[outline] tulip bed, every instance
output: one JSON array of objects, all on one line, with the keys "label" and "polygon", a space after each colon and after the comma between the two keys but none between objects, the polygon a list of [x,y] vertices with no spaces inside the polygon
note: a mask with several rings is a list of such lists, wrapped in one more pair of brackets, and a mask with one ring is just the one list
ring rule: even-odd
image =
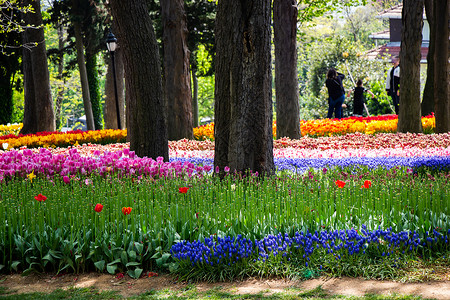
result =
[{"label": "tulip bed", "polygon": [[[302,120],[300,122],[301,132],[302,136],[319,137],[325,136],[344,135],[350,133],[363,133],[367,134],[386,133],[395,133],[397,130],[398,115],[382,115],[384,116],[362,117],[352,117],[340,119],[332,119]],[[194,128],[194,137],[198,140],[214,140],[214,123],[210,123],[196,128]],[[422,122],[423,132],[428,134],[434,132],[435,124],[435,119],[433,114],[422,118]],[[276,137],[276,122],[273,122],[273,136]]]},{"label": "tulip bed", "polygon": [[450,134],[370,134],[355,133],[338,136],[313,138],[305,137],[299,140],[280,139],[274,141],[274,154],[277,171],[275,177],[261,178],[255,173],[246,178],[228,171],[224,181],[217,178],[213,166],[214,144],[211,140],[201,141],[182,140],[169,142],[170,162],[137,157],[126,143],[78,145],[62,148],[51,145],[47,148],[16,147],[0,153],[0,213],[5,221],[0,224],[0,272],[73,272],[94,271],[114,273],[123,272],[136,279],[147,271],[168,270],[175,273],[182,279],[207,280],[222,280],[253,275],[267,276],[271,275],[309,277],[323,274],[394,278],[406,270],[413,261],[422,258],[443,266],[450,264],[450,188]]}]

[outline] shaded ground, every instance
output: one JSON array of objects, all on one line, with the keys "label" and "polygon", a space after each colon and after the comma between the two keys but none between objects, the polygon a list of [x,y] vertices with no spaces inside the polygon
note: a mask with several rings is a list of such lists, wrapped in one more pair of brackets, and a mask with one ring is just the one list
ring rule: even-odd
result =
[{"label": "shaded ground", "polygon": [[[430,281],[422,283],[404,283],[389,281],[368,280],[351,278],[321,278],[304,281],[297,281],[278,279],[249,279],[238,282],[212,283],[202,283],[194,284],[199,292],[220,287],[225,291],[238,294],[255,294],[260,293],[269,294],[286,291],[292,289],[306,291],[314,289],[321,286],[324,291],[331,294],[362,296],[369,293],[384,295],[396,294],[409,295],[418,295],[424,298],[443,299],[450,299],[450,275],[440,281]],[[166,275],[154,277],[146,277],[135,280],[126,276],[122,278],[111,275],[95,273],[77,275],[71,274],[57,276],[42,274],[36,274],[27,276],[15,275],[1,275],[0,280],[0,287],[7,287],[9,292],[21,294],[34,292],[49,293],[57,289],[66,289],[72,287],[82,288],[93,287],[101,291],[115,290],[125,297],[141,294],[147,291],[168,289],[175,290],[184,290],[188,284],[174,281],[173,277]]]}]

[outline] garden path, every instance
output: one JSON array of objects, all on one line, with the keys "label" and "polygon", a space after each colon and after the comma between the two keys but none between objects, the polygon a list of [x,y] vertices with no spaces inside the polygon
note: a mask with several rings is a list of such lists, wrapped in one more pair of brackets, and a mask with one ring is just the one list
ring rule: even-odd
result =
[{"label": "garden path", "polygon": [[[394,293],[402,295],[419,295],[426,299],[430,298],[444,300],[450,300],[450,273],[442,275],[440,281],[430,281],[418,283],[404,283],[391,281],[367,280],[356,278],[327,278],[323,277],[304,281],[295,281],[280,279],[258,279],[252,278],[241,281],[214,283],[199,283],[195,285],[199,292],[220,287],[225,291],[240,294],[254,294],[262,292],[266,295],[279,292],[292,291],[290,292],[307,291],[322,285],[323,290],[330,294],[362,296],[367,293],[388,295]],[[174,281],[173,277],[166,275],[154,277],[145,277],[135,280],[126,276],[122,278],[111,275],[95,273],[81,274],[80,275],[66,274],[57,276],[46,274],[35,274],[27,276],[22,276],[17,274],[0,276],[0,287],[7,287],[9,292],[20,294],[33,292],[50,293],[56,289],[64,289],[72,287],[84,288],[89,287],[94,287],[101,291],[110,290],[118,291],[124,297],[140,294],[153,289],[158,290],[164,289],[179,290],[186,288],[187,284]]]}]

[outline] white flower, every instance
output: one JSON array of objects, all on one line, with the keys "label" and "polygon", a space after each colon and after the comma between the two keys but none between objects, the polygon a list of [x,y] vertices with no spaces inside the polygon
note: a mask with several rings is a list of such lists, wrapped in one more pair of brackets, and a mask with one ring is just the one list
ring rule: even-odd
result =
[{"label": "white flower", "polygon": [[9,145],[8,143],[3,143],[2,145],[4,150],[7,150]]}]

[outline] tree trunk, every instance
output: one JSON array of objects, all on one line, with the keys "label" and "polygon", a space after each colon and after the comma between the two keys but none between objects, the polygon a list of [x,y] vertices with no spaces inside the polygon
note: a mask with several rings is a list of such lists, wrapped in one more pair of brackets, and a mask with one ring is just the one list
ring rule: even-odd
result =
[{"label": "tree trunk", "polygon": [[198,78],[197,78],[195,70],[192,70],[193,93],[192,105],[193,117],[193,127],[198,127],[199,125],[199,119],[198,100]]},{"label": "tree trunk", "polygon": [[[33,88],[33,91],[28,91],[25,99],[32,102],[25,105],[25,110],[32,109],[27,113],[24,112],[24,125],[21,131],[23,134],[40,132],[45,131],[55,131],[55,118],[51,93],[44,34],[42,26],[42,16],[40,12],[40,1],[32,0],[23,0],[24,6],[31,5],[35,13],[26,13],[24,16],[25,24],[30,24],[38,28],[29,28],[24,31],[25,36],[24,40],[29,43],[36,43],[34,47],[23,51],[29,51],[30,53],[24,61],[24,69],[29,68],[23,71],[27,73],[26,77],[26,81],[33,81],[33,85],[29,82],[24,86],[27,88]],[[26,67],[25,64],[30,64]],[[32,101],[31,97],[35,98]]]},{"label": "tree trunk", "polygon": [[[80,75],[80,80],[81,84],[83,101],[86,118],[87,130],[93,130],[95,129],[93,113],[90,98],[89,88],[84,53],[84,47],[82,38],[81,25],[77,20],[73,22],[74,29],[76,46],[77,54],[77,61],[79,69]],[[74,3],[78,1],[74,0]],[[75,3],[74,8],[75,10]]]},{"label": "tree trunk", "polygon": [[418,133],[422,132],[420,93],[420,67],[423,18],[424,0],[404,0],[402,12],[402,41],[400,53],[400,106],[397,132],[407,132]]},{"label": "tree trunk", "polygon": [[169,140],[178,140],[184,138],[193,139],[192,104],[192,97],[190,83],[189,59],[190,55],[187,45],[187,33],[186,18],[183,0],[161,0],[161,15],[163,27],[164,68],[164,78],[165,82],[164,87],[164,95],[167,108],[167,113],[168,135]]},{"label": "tree trunk", "polygon": [[145,0],[110,0],[112,14],[117,23],[118,35],[118,41],[123,49],[127,97],[128,137],[130,141],[130,147],[140,158],[145,156],[153,158],[162,157],[166,162],[169,158],[167,132],[165,122],[165,108],[162,92],[161,70],[159,53],[155,33]]},{"label": "tree trunk", "polygon": [[426,116],[430,114],[435,111],[434,106],[434,65],[435,39],[436,33],[434,25],[433,0],[424,0],[426,15],[429,24],[430,32],[430,38],[428,51],[427,58],[427,76],[423,94],[423,98],[421,104],[422,116]]},{"label": "tree trunk", "polygon": [[291,139],[298,139],[301,137],[300,128],[299,103],[299,93],[297,69],[297,19],[298,11],[295,0],[274,0],[273,5],[274,40],[275,52],[275,80],[276,102],[277,138],[288,137]]},{"label": "tree trunk", "polygon": [[86,54],[86,69],[88,80],[90,98],[93,116],[94,122],[94,126],[95,130],[99,130],[103,128],[103,122],[101,101],[101,97],[99,89],[98,71],[97,64],[97,53]]},{"label": "tree trunk", "polygon": [[271,31],[270,27],[271,19],[271,0],[254,1],[248,0],[237,1],[229,0],[219,0],[216,21],[216,47],[217,51],[216,60],[215,109],[215,165],[223,177],[226,165],[233,171],[243,172],[252,171],[265,175],[274,173],[272,128],[271,69],[271,56],[270,45]]},{"label": "tree trunk", "polygon": [[[106,75],[105,88],[105,92],[106,96],[105,101],[105,109],[104,114],[105,128],[110,129],[117,129],[118,127],[117,121],[116,104],[114,89],[114,80],[112,66],[112,62],[109,56],[108,58],[108,67]],[[115,60],[116,82],[118,94],[118,98],[120,118],[122,128],[126,128],[124,113],[125,111],[124,83],[124,70],[122,50],[119,44],[115,51]]]},{"label": "tree trunk", "polygon": [[0,78],[0,100],[1,98],[0,105],[0,124],[6,124],[11,122],[12,116],[13,107],[12,90],[12,83],[11,79],[12,75],[12,71],[9,67],[4,67],[4,70],[2,67],[1,71],[4,72]]},{"label": "tree trunk", "polygon": [[436,36],[435,40],[436,50],[434,54],[434,60],[435,66],[434,71],[434,95],[435,103],[436,133],[445,133],[450,131],[450,118],[449,114],[450,112],[448,95],[449,89],[448,83],[450,78],[448,73],[449,37],[449,9],[450,5],[448,0],[435,0],[434,19],[435,30]]},{"label": "tree trunk", "polygon": [[62,105],[64,94],[64,79],[63,75],[64,67],[64,46],[65,42],[64,37],[65,30],[62,24],[60,24],[57,29],[58,39],[58,71],[57,78],[60,83],[57,88],[57,93],[55,106],[55,110],[56,128],[60,130],[61,124],[61,113]]},{"label": "tree trunk", "polygon": [[[35,128],[37,121],[36,105],[32,66],[31,58],[31,54],[30,50],[25,47],[23,49],[22,66],[23,64],[24,98],[24,109],[23,126],[19,133],[26,134],[36,132],[38,131]],[[26,45],[31,42],[28,35],[26,31],[31,29],[28,29],[23,32],[23,44]],[[26,20],[26,17],[23,18]]]}]

